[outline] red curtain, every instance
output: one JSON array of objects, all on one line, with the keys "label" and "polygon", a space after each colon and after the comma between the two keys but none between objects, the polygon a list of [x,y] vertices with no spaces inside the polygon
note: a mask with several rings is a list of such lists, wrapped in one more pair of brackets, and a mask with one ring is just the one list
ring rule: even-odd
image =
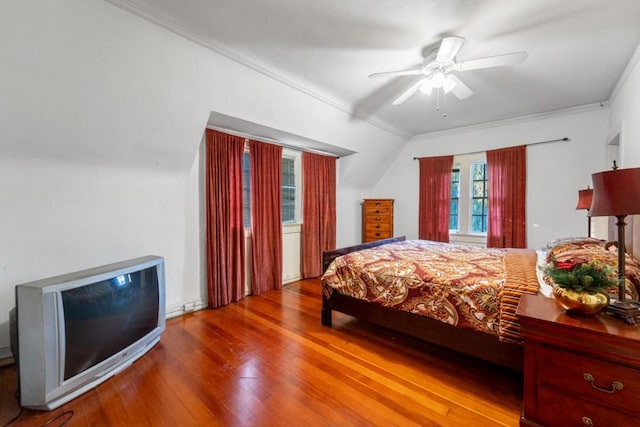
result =
[{"label": "red curtain", "polygon": [[499,247],[526,248],[526,146],[508,147],[510,148],[486,151],[489,187],[488,196],[488,216],[487,247]]},{"label": "red curtain", "polygon": [[242,215],[243,204],[242,197],[242,160],[244,149],[244,139],[208,129],[206,129],[206,226],[208,307],[219,307],[244,298],[245,269],[244,254],[244,231]]},{"label": "red curtain", "polygon": [[335,249],[336,241],[336,158],[304,152],[302,156],[303,164],[302,170],[303,178],[303,212],[301,262],[303,278],[319,277],[322,273],[322,252]]},{"label": "red curtain", "polygon": [[419,229],[418,233],[419,239],[445,242],[449,242],[449,228],[451,193],[451,181],[453,162],[453,155],[419,158],[420,179],[419,186]]},{"label": "red curtain", "polygon": [[250,158],[252,234],[251,240],[252,288],[252,295],[258,295],[267,290],[282,288],[282,147],[251,140],[249,144]]}]

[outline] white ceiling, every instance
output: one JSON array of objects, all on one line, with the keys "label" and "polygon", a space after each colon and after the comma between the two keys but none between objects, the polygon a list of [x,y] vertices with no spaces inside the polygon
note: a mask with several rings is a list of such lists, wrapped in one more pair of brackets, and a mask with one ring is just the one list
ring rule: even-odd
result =
[{"label": "white ceiling", "polygon": [[[222,53],[316,96],[351,113],[404,137],[468,125],[545,112],[608,100],[614,88],[640,41],[640,0],[180,0],[108,0],[215,49]],[[367,76],[374,72],[412,68],[421,65],[423,54],[438,46],[441,38],[450,35],[462,36],[466,40],[456,59],[460,61],[524,50],[530,55],[522,65],[470,71],[456,74],[475,92],[469,99],[459,100],[450,94],[440,101],[441,111],[436,111],[435,97],[418,93],[399,106],[392,106],[390,102],[415,81],[416,76],[371,79]]]}]

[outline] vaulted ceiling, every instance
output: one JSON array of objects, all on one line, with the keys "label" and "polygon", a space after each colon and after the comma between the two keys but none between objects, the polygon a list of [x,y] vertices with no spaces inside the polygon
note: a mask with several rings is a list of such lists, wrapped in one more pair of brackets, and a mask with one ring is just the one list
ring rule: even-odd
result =
[{"label": "vaulted ceiling", "polygon": [[[205,45],[255,69],[320,98],[350,113],[406,138],[435,131],[607,101],[640,41],[640,1],[636,0],[231,0],[107,0]],[[463,100],[436,90],[429,96],[419,91],[398,106],[391,102],[423,76],[368,78],[371,73],[420,67],[425,57],[439,47],[443,37],[456,35],[466,39],[455,57],[458,62],[525,50],[529,56],[522,64],[454,73],[474,92],[469,98]]]}]

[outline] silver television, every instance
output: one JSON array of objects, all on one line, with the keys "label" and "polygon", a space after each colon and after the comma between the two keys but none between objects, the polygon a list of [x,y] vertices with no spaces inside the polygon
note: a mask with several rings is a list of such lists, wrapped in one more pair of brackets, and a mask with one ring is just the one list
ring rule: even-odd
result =
[{"label": "silver television", "polygon": [[16,306],[11,316],[12,351],[18,367],[20,403],[25,408],[51,410],[73,399],[128,367],[156,344],[165,328],[165,285],[164,258],[155,256],[147,256],[23,284],[15,286]]}]

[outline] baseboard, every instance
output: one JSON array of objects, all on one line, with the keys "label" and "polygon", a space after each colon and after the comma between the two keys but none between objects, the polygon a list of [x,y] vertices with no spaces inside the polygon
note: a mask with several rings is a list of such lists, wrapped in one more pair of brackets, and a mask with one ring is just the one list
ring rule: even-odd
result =
[{"label": "baseboard", "polygon": [[203,309],[207,307],[207,303],[199,299],[193,300],[184,302],[179,304],[174,304],[167,306],[165,316],[166,320],[167,319],[175,317]]},{"label": "baseboard", "polygon": [[0,367],[6,366],[15,363],[10,347],[0,347]]},{"label": "baseboard", "polygon": [[295,273],[297,274],[291,274],[284,277],[283,276],[283,280],[282,285],[287,284],[295,282],[302,280],[302,275],[299,273]]}]

